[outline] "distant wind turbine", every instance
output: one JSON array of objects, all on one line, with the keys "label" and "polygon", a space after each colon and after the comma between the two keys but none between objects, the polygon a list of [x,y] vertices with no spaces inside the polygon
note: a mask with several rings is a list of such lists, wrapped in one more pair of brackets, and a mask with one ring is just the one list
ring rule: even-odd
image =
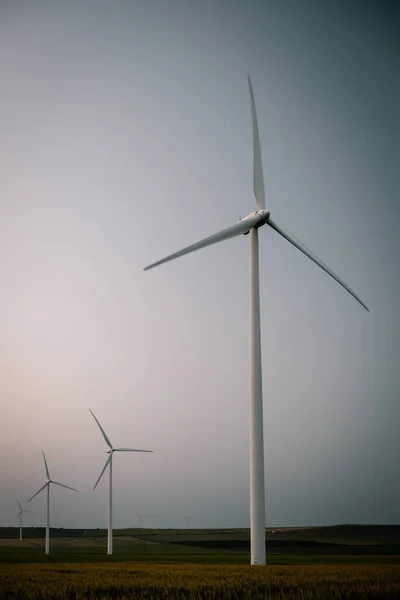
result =
[{"label": "distant wind turbine", "polygon": [[139,528],[142,528],[142,515],[139,513],[137,513],[137,514],[139,518]]},{"label": "distant wind turbine", "polygon": [[27,501],[28,503],[44,489],[47,488],[47,497],[46,520],[46,528],[45,549],[45,553],[49,554],[50,549],[49,544],[49,533],[50,525],[49,527],[50,517],[50,483],[78,492],[76,489],[59,482],[55,481],[51,479],[45,455],[43,449],[42,451],[45,465],[46,477],[46,483]]},{"label": "distant wind turbine", "polygon": [[186,516],[183,517],[185,521],[185,529],[188,530],[188,517]]},{"label": "distant wind turbine", "polygon": [[107,554],[111,555],[113,550],[112,523],[112,461],[114,452],[136,452],[151,453],[154,451],[120,447],[121,448],[114,448],[102,427],[93,412],[89,408],[89,410],[96,422],[105,440],[108,447],[106,451],[109,455],[97,481],[93,489],[94,491],[108,466],[109,468],[109,493],[108,516],[108,537]]},{"label": "distant wind turbine", "polygon": [[35,511],[28,510],[26,509],[22,509],[22,507],[19,501],[17,499],[17,503],[19,508],[20,509],[18,514],[16,515],[14,519],[20,518],[20,541],[22,541],[23,537],[22,537],[23,517],[23,513],[31,513]]},{"label": "distant wind turbine", "polygon": [[300,241],[294,236],[270,219],[270,213],[266,207],[260,144],[256,112],[252,84],[249,76],[249,83],[253,130],[253,187],[258,209],[229,227],[145,267],[146,270],[202,248],[242,235],[249,234],[250,254],[250,515],[251,537],[251,564],[265,564],[265,506],[264,461],[263,412],[261,346],[260,312],[258,229],[266,224],[308,257],[336,281],[368,311],[367,307],[355,293],[327,266]]}]

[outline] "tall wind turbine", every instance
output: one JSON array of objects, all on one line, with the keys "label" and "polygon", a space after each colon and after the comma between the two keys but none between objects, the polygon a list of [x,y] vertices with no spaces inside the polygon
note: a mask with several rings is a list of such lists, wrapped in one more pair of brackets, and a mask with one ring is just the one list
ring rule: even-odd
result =
[{"label": "tall wind turbine", "polygon": [[48,554],[50,549],[49,545],[50,515],[50,485],[51,483],[77,492],[78,490],[64,484],[51,479],[45,455],[43,449],[42,452],[45,465],[46,477],[45,484],[27,501],[28,503],[43,490],[47,487],[47,498],[46,521],[46,528],[45,549],[45,553]]},{"label": "tall wind turbine", "polygon": [[256,112],[252,84],[249,76],[249,81],[253,134],[253,187],[258,209],[224,230],[209,236],[146,267],[146,270],[184,255],[219,242],[241,235],[249,234],[250,256],[250,515],[251,537],[251,564],[265,564],[265,503],[264,470],[263,409],[260,317],[259,271],[258,230],[262,225],[268,225],[320,267],[348,292],[368,311],[367,307],[355,293],[326,265],[300,241],[270,218],[270,213],[266,207],[260,144]]},{"label": "tall wind turbine", "polygon": [[27,512],[28,513],[32,513],[33,511],[25,509],[22,509],[22,507],[18,500],[17,499],[17,503],[19,508],[20,509],[18,514],[16,515],[14,519],[20,518],[20,541],[22,541],[22,527],[23,513]]},{"label": "tall wind turbine", "polygon": [[109,468],[109,493],[108,516],[108,537],[107,554],[111,555],[113,549],[112,526],[112,461],[114,452],[138,452],[151,453],[154,451],[121,447],[119,448],[114,448],[111,443],[111,442],[93,412],[89,409],[99,428],[105,440],[108,447],[106,451],[109,455],[97,481],[93,489],[94,490],[97,486],[108,466]]}]

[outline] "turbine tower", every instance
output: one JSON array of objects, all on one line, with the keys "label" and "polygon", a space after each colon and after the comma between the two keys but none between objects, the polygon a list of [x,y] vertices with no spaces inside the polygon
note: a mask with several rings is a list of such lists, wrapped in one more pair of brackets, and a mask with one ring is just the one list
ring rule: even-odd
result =
[{"label": "turbine tower", "polygon": [[47,487],[47,497],[46,520],[46,528],[45,549],[45,553],[49,555],[50,549],[49,542],[50,536],[49,537],[50,524],[49,526],[50,518],[50,484],[54,484],[77,492],[76,489],[59,482],[55,481],[51,479],[45,455],[43,449],[42,451],[45,465],[46,477],[46,483],[27,501],[28,503],[43,490]]},{"label": "turbine tower", "polygon": [[22,524],[23,516],[23,512],[32,513],[33,511],[25,509],[22,509],[22,507],[18,500],[17,499],[17,503],[19,508],[20,509],[18,514],[15,516],[14,520],[18,518],[19,516],[20,520],[20,536],[19,538],[21,542],[23,538],[22,535],[22,530],[23,522]]},{"label": "turbine tower", "polygon": [[109,468],[109,493],[108,516],[108,535],[107,554],[111,556],[113,549],[112,526],[112,515],[113,517],[112,508],[112,461],[114,452],[134,452],[151,453],[154,451],[120,447],[121,448],[114,448],[102,427],[93,412],[89,408],[89,410],[96,422],[105,440],[108,447],[106,451],[109,455],[97,481],[93,489],[94,490],[97,486],[108,466]]},{"label": "turbine tower", "polygon": [[251,539],[251,564],[265,564],[266,557],[265,540],[265,506],[264,461],[263,412],[260,314],[258,229],[264,225],[269,226],[315,263],[343,287],[348,292],[368,311],[367,307],[355,293],[326,265],[301,242],[271,219],[270,214],[266,207],[260,144],[254,97],[250,78],[248,76],[253,130],[253,189],[258,208],[236,223],[227,228],[147,266],[144,271],[205,247],[242,235],[249,234],[250,258],[250,517]]}]

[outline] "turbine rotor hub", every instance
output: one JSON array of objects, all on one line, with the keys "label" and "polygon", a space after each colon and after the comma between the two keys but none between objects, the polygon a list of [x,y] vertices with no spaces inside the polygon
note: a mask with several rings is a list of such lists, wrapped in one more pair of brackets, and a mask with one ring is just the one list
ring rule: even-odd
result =
[{"label": "turbine rotor hub", "polygon": [[255,227],[255,228],[259,228],[260,227],[266,223],[270,216],[270,212],[265,209],[261,209],[257,211],[256,210],[256,215],[260,217],[260,221],[259,222]]}]

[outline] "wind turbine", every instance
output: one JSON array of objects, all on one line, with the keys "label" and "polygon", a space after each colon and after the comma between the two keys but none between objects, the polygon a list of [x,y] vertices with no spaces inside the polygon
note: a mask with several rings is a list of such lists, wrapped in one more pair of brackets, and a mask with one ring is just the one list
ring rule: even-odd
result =
[{"label": "wind turbine", "polygon": [[18,500],[17,499],[17,503],[19,508],[20,509],[18,514],[13,518],[15,519],[20,518],[20,541],[22,541],[22,519],[23,517],[22,516],[24,512],[30,513],[34,512],[33,511],[25,509],[22,509],[22,507]]},{"label": "wind turbine", "polygon": [[108,537],[107,554],[111,555],[113,549],[112,526],[112,461],[114,452],[138,452],[151,453],[154,451],[120,447],[121,448],[114,448],[102,427],[93,412],[89,409],[99,428],[105,440],[108,447],[106,451],[109,455],[97,481],[93,489],[94,490],[97,486],[108,466],[109,466],[109,493],[108,516]]},{"label": "wind turbine", "polygon": [[142,515],[139,513],[137,513],[137,514],[139,518],[139,527],[141,530],[142,526]]},{"label": "wind turbine", "polygon": [[326,265],[300,241],[270,218],[270,213],[266,208],[260,143],[254,97],[251,81],[248,76],[253,130],[253,188],[258,208],[236,223],[227,228],[147,266],[144,271],[184,255],[219,242],[241,235],[249,234],[250,256],[250,516],[251,538],[251,564],[265,564],[265,506],[263,415],[262,379],[259,277],[258,229],[264,225],[268,225],[320,267],[346,290],[368,311],[367,307],[355,293]]},{"label": "wind turbine", "polygon": [[46,554],[49,554],[49,535],[50,509],[50,483],[78,492],[76,489],[59,482],[55,481],[51,479],[45,455],[43,449],[42,451],[45,465],[46,477],[46,483],[27,501],[28,503],[43,490],[47,487],[47,493],[46,526],[45,551]]}]

